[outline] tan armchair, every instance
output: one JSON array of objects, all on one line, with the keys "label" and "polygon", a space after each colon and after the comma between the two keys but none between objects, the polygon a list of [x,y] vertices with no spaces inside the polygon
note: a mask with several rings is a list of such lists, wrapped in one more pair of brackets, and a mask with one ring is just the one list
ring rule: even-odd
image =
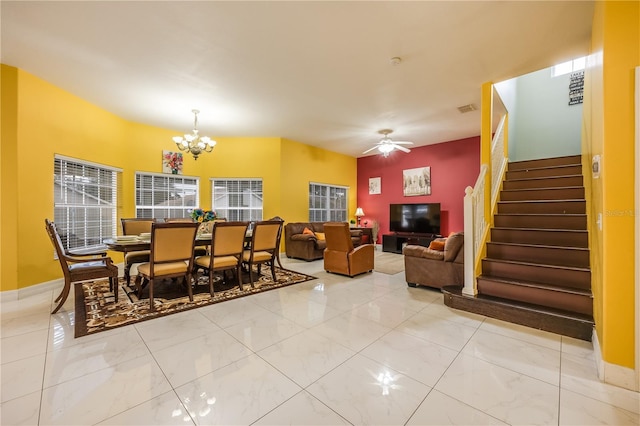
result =
[{"label": "tan armchair", "polygon": [[336,273],[346,275],[352,277],[359,274],[372,271],[374,268],[374,246],[371,244],[365,244],[354,248],[348,223],[325,223],[324,228],[326,243],[326,248],[324,251],[324,269],[328,272]]},{"label": "tan armchair", "polygon": [[[152,225],[156,220],[152,218],[121,218],[121,222],[123,235],[139,235],[143,233],[150,233]],[[139,251],[134,251],[126,252],[124,259],[124,276],[128,286],[130,283],[130,270],[133,264],[138,264],[146,262],[149,262],[150,250],[141,250]]]}]

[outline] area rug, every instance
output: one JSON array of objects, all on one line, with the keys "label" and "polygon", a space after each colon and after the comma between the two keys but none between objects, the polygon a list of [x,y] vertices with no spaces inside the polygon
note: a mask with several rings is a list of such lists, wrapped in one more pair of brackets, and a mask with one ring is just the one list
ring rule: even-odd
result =
[{"label": "area rug", "polygon": [[217,277],[214,285],[215,297],[211,298],[207,276],[199,276],[194,289],[194,300],[190,303],[186,288],[181,281],[160,280],[154,284],[154,299],[155,311],[149,311],[148,288],[144,289],[143,293],[139,299],[134,290],[134,285],[127,286],[125,280],[120,278],[119,284],[118,303],[114,305],[114,294],[109,288],[109,282],[105,279],[75,284],[75,338],[147,320],[221,302],[312,280],[316,277],[276,267],[276,282],[272,280],[270,268],[263,268],[259,277],[254,270],[254,288],[250,287],[248,274],[243,274],[244,290],[239,289],[234,278],[230,278],[228,283],[223,282],[222,277]]},{"label": "area rug", "polygon": [[404,256],[400,254],[391,253],[387,252],[377,253],[375,258],[375,262],[374,271],[382,273],[392,275],[396,274],[400,272],[404,271]]}]

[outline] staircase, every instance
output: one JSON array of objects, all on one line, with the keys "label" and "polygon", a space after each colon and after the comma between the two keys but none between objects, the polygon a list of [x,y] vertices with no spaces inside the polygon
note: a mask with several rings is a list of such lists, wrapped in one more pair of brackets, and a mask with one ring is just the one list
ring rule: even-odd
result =
[{"label": "staircase", "polygon": [[[580,155],[509,163],[489,242],[486,247],[486,258],[482,260],[482,273],[477,279],[478,296],[474,299],[454,301],[457,291],[448,289],[451,306],[447,301],[447,292],[444,301],[450,306],[485,314],[508,321],[586,340],[591,340],[593,321],[593,303],[591,289],[586,209]],[[468,307],[469,303],[480,302],[476,306]]]}]

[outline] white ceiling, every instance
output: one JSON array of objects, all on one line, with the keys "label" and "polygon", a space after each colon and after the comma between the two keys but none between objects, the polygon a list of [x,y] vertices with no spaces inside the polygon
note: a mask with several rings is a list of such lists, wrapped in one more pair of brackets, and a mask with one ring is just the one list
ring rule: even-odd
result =
[{"label": "white ceiling", "polygon": [[[270,136],[283,137],[357,157],[379,140],[378,129],[393,128],[392,139],[413,141],[418,146],[479,135],[480,111],[462,114],[456,108],[471,103],[479,106],[481,83],[505,80],[589,53],[593,2],[570,1],[372,2],[368,1],[214,2],[153,1],[121,2],[44,2],[0,1],[2,63],[18,67],[128,120],[185,132],[192,127],[194,107],[200,109],[199,126],[202,134],[213,136]],[[400,65],[391,65],[391,57],[402,57]]]}]

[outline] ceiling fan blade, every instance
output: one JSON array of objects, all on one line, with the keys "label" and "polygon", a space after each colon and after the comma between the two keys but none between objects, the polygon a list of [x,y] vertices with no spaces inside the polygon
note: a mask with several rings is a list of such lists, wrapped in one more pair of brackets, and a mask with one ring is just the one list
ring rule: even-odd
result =
[{"label": "ceiling fan blade", "polygon": [[399,145],[396,145],[395,141],[393,144],[395,149],[397,149],[406,153],[409,153],[410,151],[410,149],[404,147]]},{"label": "ceiling fan blade", "polygon": [[393,141],[394,144],[413,144],[413,142],[407,141]]},{"label": "ceiling fan blade", "polygon": [[378,145],[376,145],[371,148],[363,152],[363,154],[365,154],[370,152],[378,148]]}]

